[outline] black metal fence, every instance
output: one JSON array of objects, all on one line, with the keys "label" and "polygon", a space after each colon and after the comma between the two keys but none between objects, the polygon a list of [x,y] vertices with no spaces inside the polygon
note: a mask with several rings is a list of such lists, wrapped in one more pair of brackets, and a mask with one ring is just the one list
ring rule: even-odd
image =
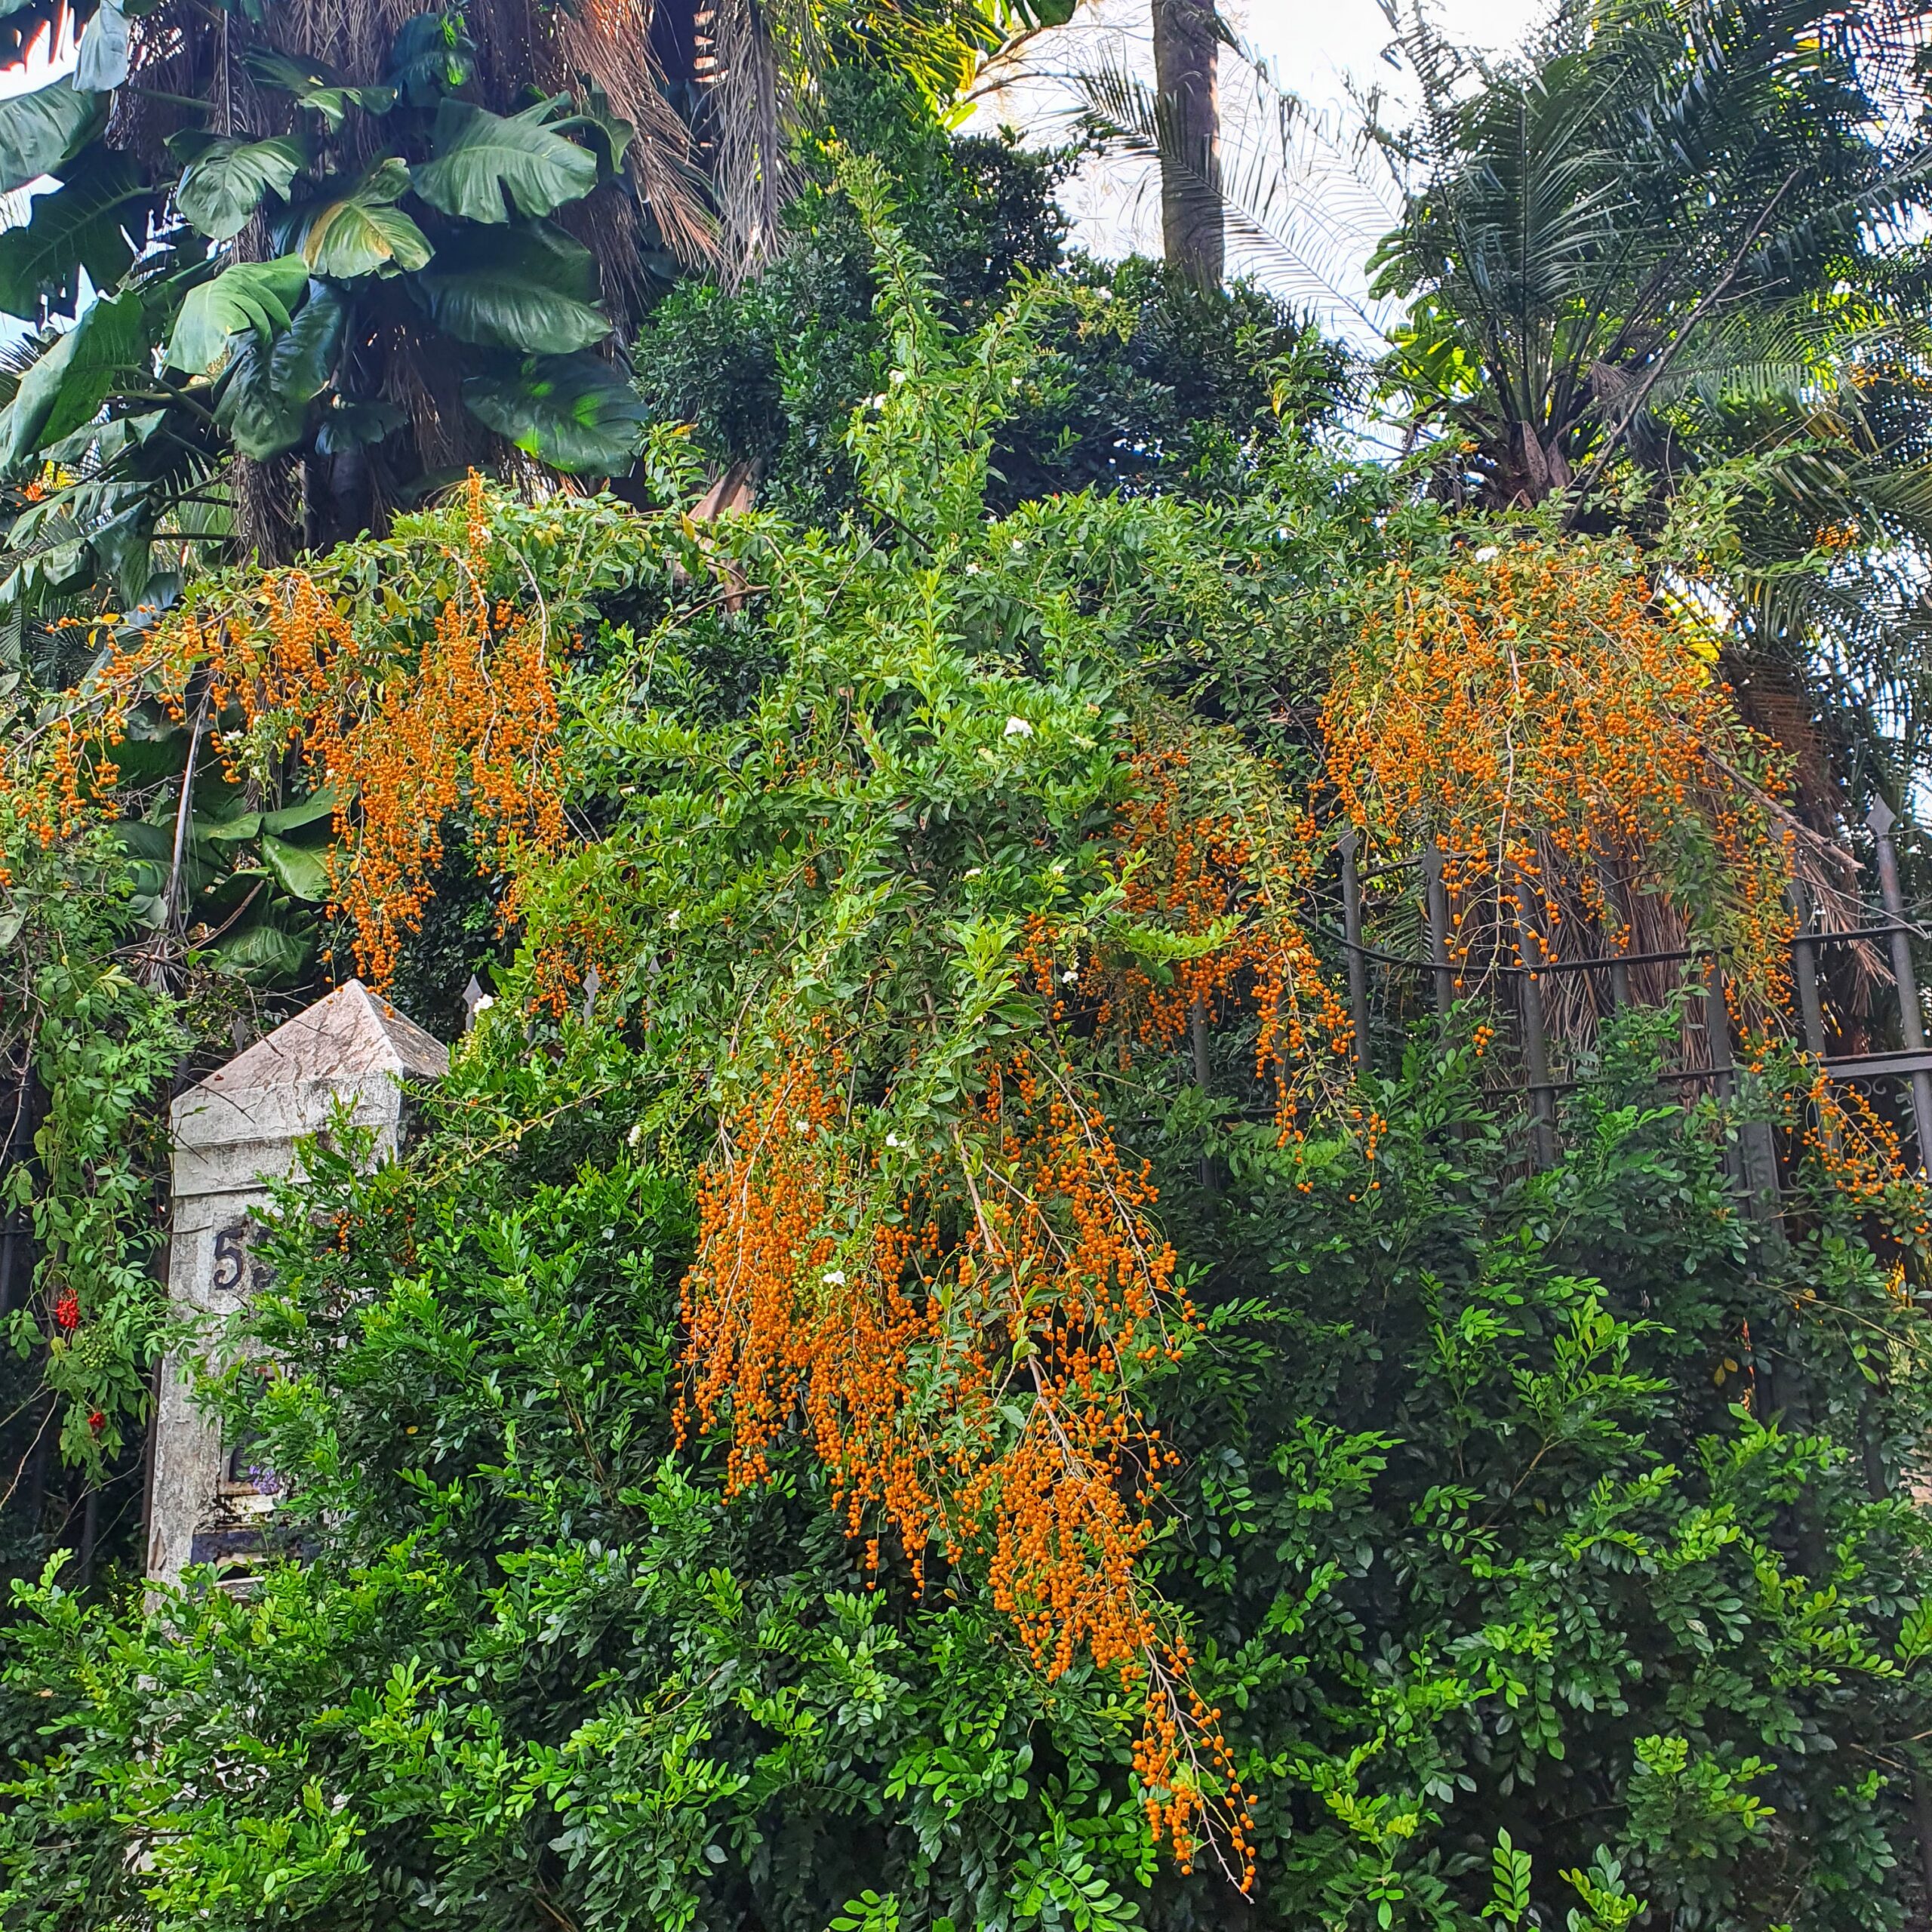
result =
[{"label": "black metal fence", "polygon": [[[1906,917],[1893,835],[1896,817],[1881,801],[1866,819],[1874,842],[1879,906],[1856,927],[1824,929],[1799,888],[1793,888],[1798,926],[1790,949],[1804,1049],[1834,1081],[1897,1093],[1920,1173],[1932,1154],[1932,1051],[1927,1051],[1911,941],[1932,937]],[[1491,961],[1482,971],[1511,984],[1518,1023],[1522,1090],[1528,1102],[1532,1163],[1546,1166],[1555,1158],[1558,1098],[1579,1083],[1553,1075],[1544,983],[1571,974],[1592,976],[1593,1004],[1617,1011],[1633,1004],[1634,971],[1678,965],[1701,1039],[1704,1064],[1665,1070],[1663,1079],[1727,1099],[1736,1094],[1738,1078],[1722,956],[1707,946],[1572,958],[1551,955],[1525,916],[1518,914],[1515,961]],[[1357,835],[1351,829],[1339,841],[1343,931],[1357,1061],[1364,1072],[1373,1070],[1371,976],[1377,970],[1430,985],[1436,1013],[1446,1017],[1456,1001],[1463,972],[1451,954],[1451,913],[1438,850],[1364,874]],[[1826,948],[1880,943],[1886,946],[1897,1007],[1897,1050],[1843,1052],[1827,1026],[1819,956]],[[1427,957],[1407,956],[1371,946],[1364,939],[1366,887],[1394,873],[1417,873]],[[1780,1183],[1775,1142],[1768,1124],[1747,1121],[1739,1127],[1736,1177],[1760,1212],[1774,1213]]]}]

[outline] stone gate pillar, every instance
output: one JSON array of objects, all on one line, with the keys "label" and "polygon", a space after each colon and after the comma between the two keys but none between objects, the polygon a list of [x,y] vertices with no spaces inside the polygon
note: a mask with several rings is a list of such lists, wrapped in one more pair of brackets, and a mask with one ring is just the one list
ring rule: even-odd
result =
[{"label": "stone gate pillar", "polygon": [[[171,1116],[174,1144],[169,1294],[175,1310],[220,1320],[241,1306],[253,1282],[251,1212],[268,1200],[268,1183],[291,1172],[298,1138],[325,1131],[338,1110],[374,1133],[377,1159],[395,1151],[401,1126],[403,1078],[440,1078],[448,1065],[445,1048],[357,980],[349,981],[263,1038],[174,1102]],[[186,1564],[244,1557],[259,1544],[260,1516],[272,1505],[273,1481],[248,1466],[245,1447],[223,1444],[217,1424],[201,1413],[192,1395],[192,1363],[173,1357],[163,1364],[155,1426],[147,1567],[149,1583],[175,1583]]]}]

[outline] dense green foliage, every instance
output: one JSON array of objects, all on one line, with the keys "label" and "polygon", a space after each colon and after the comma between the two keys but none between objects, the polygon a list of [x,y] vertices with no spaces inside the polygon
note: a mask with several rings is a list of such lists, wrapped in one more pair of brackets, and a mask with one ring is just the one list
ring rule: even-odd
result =
[{"label": "dense green foliage", "polygon": [[[1254,619],[1294,592],[1318,637],[1321,586],[1380,543],[1440,541],[1433,518],[1379,521],[1294,440],[1242,506],[1073,497],[988,521],[981,497],[1003,399],[1024,392],[1032,297],[955,341],[861,175],[897,370],[851,432],[859,516],[835,532],[743,516],[711,532],[602,503],[495,513],[491,566],[589,602],[569,731],[574,796],[598,840],[530,878],[527,937],[401,1164],[359,1174],[352,1146],[315,1149],[273,1239],[274,1282],[234,1335],[216,1396],[281,1479],[288,1560],[238,1599],[204,1573],[149,1612],[23,1585],[5,1676],[12,1776],[0,1836],[9,1925],[1508,1925],[1893,1927],[1911,1890],[1909,1801],[1927,1627],[1923,1518],[1894,1491],[1918,1454],[1921,1323],[1827,1190],[1777,1239],[1741,1220],[1723,1169],[1726,1117],[1659,1094],[1654,1023],[1615,1031],[1565,1123],[1564,1158],[1534,1177],[1454,1030],[1354,1094],[1387,1124],[1372,1156],[1343,1112],[1294,1144],[1257,1119],[1251,1022],[1217,1022],[1206,1098],[1192,1056],[1146,1041],[1109,1076],[1079,1007],[1046,1000],[1019,967],[1024,915],[1081,903],[1082,975],[1187,948],[1109,909],[1106,853],[1143,733],[1195,743],[1257,811],[1279,781],[1186,713],[1239,691]],[[793,1438],[752,1490],[728,1494],[720,1437],[679,1429],[680,1281],[694,1253],[694,1178],[723,1109],[816,1019],[850,1048],[865,1146],[972,1133],[992,1043],[1088,1067],[1112,1134],[1149,1164],[1200,1324],[1138,1396],[1182,1457],[1148,1556],[1256,1804],[1257,1890],[1237,1908],[1210,1860],[1189,1875],[1155,1855],[1128,1767],[1135,1712],[1109,1672],[1034,1669],[969,1555],[914,1588],[900,1552],[874,1574],[838,1527],[819,1460]],[[736,611],[710,587],[758,585]]]},{"label": "dense green foliage", "polygon": [[[1370,392],[1306,321],[1260,291],[1072,254],[1051,196],[1072,157],[943,133],[931,72],[891,54],[897,9],[846,10],[855,58],[824,79],[787,246],[760,277],[678,281],[631,235],[629,368],[586,340],[476,340],[472,304],[518,293],[500,257],[585,267],[559,226],[637,197],[587,81],[569,114],[517,97],[484,29],[420,15],[381,81],[255,63],[268,122],[175,155],[169,226],[100,320],[44,342],[0,430],[53,496],[17,503],[13,567],[56,595],[152,565],[153,515],[178,513],[236,450],[272,465],[290,451],[318,504],[388,464],[379,537],[303,567],[339,620],[344,687],[400,706],[440,626],[472,598],[531,618],[558,701],[517,776],[561,804],[555,835],[503,843],[471,787],[405,833],[441,838],[389,990],[457,1045],[384,1162],[352,1131],[322,1136],[257,1238],[253,1303],[223,1331],[170,1324],[157,1276],[168,1100],[347,968],[342,871],[368,851],[377,817],[192,681],[134,706],[100,820],[43,837],[25,783],[0,795],[0,1036],[18,1066],[1,1313],[0,1926],[23,1932],[455,1927],[456,1932],[1905,1932],[1932,1898],[1927,1323],[1909,1181],[1890,1173],[1881,1216],[1841,1186],[1827,1134],[1783,1143],[1782,1215],[1740,1201],[1739,1138],[1767,1094],[1747,1067],[1741,1097],[1686,1098],[1700,986],[1560,1041],[1567,1095],[1541,1162],[1493,984],[1439,1017],[1425,986],[1383,984],[1364,1072],[1330,1029],[1346,983],[1331,897],[1320,705],[1370,601],[1435,584],[1531,533],[1559,590],[1572,525],[1619,523],[1653,574],[1639,601],[1701,598],[1734,655],[1777,631],[1788,669],[1829,627],[1817,614],[1884,578],[1918,527],[1921,426],[1906,256],[1860,220],[1906,205],[1921,162],[1881,150],[1844,42],[1797,45],[1818,10],[1759,3],[1711,8],[1686,51],[1644,0],[1579,42],[1567,12],[1531,76],[1433,75],[1426,167],[1385,257],[1411,325],[1383,367],[1457,439],[1383,465],[1338,455],[1338,419]],[[1100,1468],[1134,1510],[1133,1583],[1200,1700],[1208,1841],[1189,1860],[1152,1826],[1140,1683],[1070,1640],[1060,1668],[1032,1655],[1005,1545],[937,1475],[924,1546],[828,1444],[841,1358],[903,1372],[888,1445],[1017,1482],[1018,1454],[1085,1395],[1131,1446]],[[533,398],[614,482],[438,497],[417,432],[385,408],[341,318],[427,318],[420,341]],[[192,1569],[180,1589],[144,1591],[134,1531],[156,1359],[165,1345],[205,1358],[200,1396],[272,1473],[267,1556],[247,1574]],[[803,1216],[815,1256],[764,1318],[806,1362],[762,1420],[743,1376],[708,1407],[705,1272],[735,1199]],[[1109,1228],[1168,1254],[1152,1271],[1172,1347],[1100,1350],[1051,1390],[1044,1316],[1112,1189]],[[105,631],[21,620],[13,749],[98,714]],[[61,148],[70,208],[128,167],[89,90],[0,115],[0,173]],[[1884,303],[1806,336],[1810,360],[1753,382],[1740,349],[1804,319],[1833,278]],[[990,1298],[983,1202],[1033,1191],[1047,1238]],[[217,629],[266,604],[250,561],[193,574],[184,611]],[[163,414],[167,463],[124,378],[186,332]],[[300,275],[221,248],[286,202]],[[1426,944],[1418,906],[1387,896],[1374,938],[1408,955]],[[1051,1128],[1092,1159],[1059,1196],[1041,1179]],[[897,1358],[860,1320],[903,1294],[917,1309]],[[1221,947],[1254,943],[1190,1009],[1179,977]],[[1092,1515],[1044,1567],[1091,1580]],[[1245,1803],[1253,1885],[1229,1877],[1229,1819]],[[1817,849],[1839,829],[1827,782],[1803,792]],[[707,486],[746,472],[750,506],[706,514]],[[534,275],[518,313],[549,328],[561,292]],[[934,30],[1060,9],[931,10]],[[1549,217],[1524,254],[1497,238],[1524,206]],[[1857,541],[1813,541],[1826,515],[1870,516]],[[1552,464],[1616,486],[1580,509]],[[998,1401],[967,1406],[974,1364],[999,1369]],[[624,306],[583,287],[601,346]],[[298,364],[324,380],[251,414]],[[60,537],[58,569],[32,562],[36,530]]]},{"label": "dense green foliage", "polygon": [[[1143,260],[1108,266],[1065,252],[1065,227],[1051,192],[1077,156],[981,137],[949,141],[896,100],[853,85],[835,93],[831,112],[838,139],[887,165],[905,210],[908,235],[937,275],[943,312],[970,327],[997,309],[1017,275],[1054,275],[1069,300],[1045,328],[1043,358],[1000,432],[989,500],[1001,510],[1063,490],[1225,491],[1251,479],[1254,454],[1281,421],[1305,427],[1334,408],[1343,383],[1340,357],[1281,303],[1250,285],[1205,295]],[[764,500],[809,521],[836,516],[852,487],[844,432],[852,409],[884,380],[886,345],[875,315],[872,253],[860,224],[829,179],[808,189],[791,212],[795,245],[758,281],[731,293],[700,283],[682,285],[657,307],[633,349],[640,390],[658,420],[689,423],[717,463],[753,465]]]}]

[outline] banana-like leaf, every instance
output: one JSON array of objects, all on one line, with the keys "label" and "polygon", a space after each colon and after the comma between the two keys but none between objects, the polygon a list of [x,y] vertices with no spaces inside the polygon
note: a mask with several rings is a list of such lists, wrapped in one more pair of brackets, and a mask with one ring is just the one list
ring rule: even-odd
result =
[{"label": "banana-like leaf", "polygon": [[640,399],[616,369],[587,354],[569,356],[527,358],[466,382],[463,399],[473,414],[519,448],[560,470],[606,475],[626,472],[641,443],[646,411]]},{"label": "banana-like leaf", "polygon": [[232,336],[249,333],[266,340],[287,329],[309,284],[309,266],[302,257],[293,254],[264,263],[231,263],[213,278],[193,289],[185,300],[175,324],[168,350],[168,365],[192,375],[214,375],[226,365]]},{"label": "banana-like leaf", "polygon": [[503,223],[513,213],[537,218],[592,192],[598,180],[597,157],[548,126],[569,100],[561,94],[512,117],[500,116],[467,103],[446,99],[438,108],[433,137],[435,157],[412,171],[416,191],[429,205],[454,217],[487,223]]},{"label": "banana-like leaf", "polygon": [[0,192],[10,192],[41,176],[58,172],[62,165],[91,143],[104,127],[107,103],[105,96],[78,91],[68,75],[45,87],[0,101]]},{"label": "banana-like leaf", "polygon": [[297,846],[266,832],[260,838],[264,863],[285,889],[294,897],[312,903],[328,898],[331,882],[324,853]]},{"label": "banana-like leaf", "polygon": [[410,171],[400,159],[391,158],[376,164],[348,195],[322,205],[308,217],[300,245],[312,273],[337,280],[352,280],[372,274],[386,275],[423,268],[435,253],[427,238],[410,217],[392,205],[410,188]]},{"label": "banana-like leaf", "polygon": [[128,155],[97,146],[87,149],[65,171],[59,191],[36,198],[27,225],[0,233],[0,310],[31,319],[36,316],[44,299],[55,309],[72,312],[77,297],[82,270],[97,288],[118,281],[133,262],[135,250],[125,231],[130,223],[145,228],[144,214],[153,197]]},{"label": "banana-like leaf", "polygon": [[474,229],[439,252],[434,266],[411,285],[438,327],[463,342],[546,354],[565,354],[589,348],[610,333],[611,324],[595,306],[595,271],[589,251],[546,223]]},{"label": "banana-like leaf", "polygon": [[386,114],[395,103],[395,89],[384,85],[360,85],[349,83],[327,63],[259,48],[245,56],[245,66],[257,82],[293,96],[300,104],[317,112],[332,132],[340,131],[352,106],[376,116]]},{"label": "banana-like leaf", "polygon": [[248,143],[225,137],[202,137],[174,192],[179,211],[202,232],[215,241],[226,241],[238,234],[268,194],[285,198],[294,177],[307,161],[302,143],[290,137]]},{"label": "banana-like leaf", "polygon": [[143,359],[149,346],[139,293],[130,291],[97,300],[73,327],[57,339],[25,374],[13,400],[0,414],[0,473],[13,473],[45,448],[95,417],[120,374]]}]

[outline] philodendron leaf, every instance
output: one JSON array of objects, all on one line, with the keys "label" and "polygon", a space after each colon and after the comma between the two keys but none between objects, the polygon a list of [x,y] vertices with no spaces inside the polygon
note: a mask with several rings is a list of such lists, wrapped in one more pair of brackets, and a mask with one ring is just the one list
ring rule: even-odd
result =
[{"label": "philodendron leaf", "polygon": [[392,205],[410,187],[410,171],[400,159],[392,158],[376,164],[348,195],[318,208],[309,217],[301,242],[302,253],[313,273],[340,281],[420,269],[429,263],[435,251],[422,231],[409,216]]},{"label": "philodendron leaf", "polygon": [[396,405],[379,401],[353,401],[338,395],[331,398],[330,406],[323,412],[315,436],[315,449],[324,456],[335,456],[357,448],[381,442],[408,421],[407,412]]},{"label": "philodendron leaf", "polygon": [[266,830],[277,834],[307,826],[332,815],[349,794],[337,786],[327,786],[293,804],[263,814],[261,823]]},{"label": "philodendron leaf", "polygon": [[597,153],[601,175],[607,179],[622,171],[626,152],[635,136],[635,125],[615,112],[606,90],[590,75],[579,75],[583,97],[574,113],[558,125],[558,131],[582,133]]},{"label": "philodendron leaf", "polygon": [[73,327],[57,339],[24,374],[12,401],[0,414],[0,473],[14,472],[43,448],[94,417],[120,373],[143,359],[148,347],[140,295],[131,290],[95,301]]},{"label": "philodendron leaf", "polygon": [[446,98],[440,105],[433,134],[434,158],[412,171],[415,189],[426,202],[454,217],[488,223],[503,223],[513,213],[537,218],[592,192],[598,179],[595,156],[546,125],[568,103],[568,96],[559,95],[512,117],[500,116],[465,102]]},{"label": "philodendron leaf", "polygon": [[463,398],[472,413],[517,446],[558,469],[606,475],[627,472],[641,443],[646,413],[642,402],[616,369],[589,355],[529,358],[466,382]]},{"label": "philodendron leaf", "polygon": [[168,350],[168,365],[194,376],[214,375],[226,364],[232,336],[250,333],[264,340],[289,328],[293,311],[301,301],[309,281],[308,265],[297,254],[267,262],[229,263],[220,274],[190,291],[177,319]]},{"label": "philodendron leaf", "polygon": [[411,285],[438,326],[463,342],[549,354],[565,354],[588,348],[609,334],[611,325],[595,305],[595,273],[590,251],[546,223],[472,229],[439,251],[434,264]]},{"label": "philodendron leaf", "polygon": [[404,20],[395,32],[385,75],[411,106],[425,108],[465,86],[474,74],[475,46],[463,32],[459,14],[440,9],[418,14]]},{"label": "philodendron leaf", "polygon": [[89,149],[65,168],[58,191],[36,198],[26,225],[0,233],[0,309],[32,320],[45,299],[56,309],[72,311],[78,297],[80,272],[83,270],[97,288],[119,281],[133,261],[134,250],[125,229],[140,213],[145,231],[145,208],[152,197],[128,156],[97,146]]},{"label": "philodendron leaf", "polygon": [[282,395],[274,386],[270,372],[270,351],[257,336],[245,332],[232,339],[214,406],[215,420],[242,455],[261,461],[294,447],[301,438],[307,423],[306,405]]},{"label": "philodendron leaf", "polygon": [[255,980],[291,980],[301,970],[309,955],[311,943],[274,926],[265,924],[249,928],[218,940],[212,949],[221,969]]},{"label": "philodendron leaf", "polygon": [[104,95],[76,90],[70,77],[65,76],[45,87],[0,101],[0,192],[10,192],[44,175],[57,173],[63,163],[87,146],[103,128],[108,103]]},{"label": "philodendron leaf", "polygon": [[300,104],[317,112],[332,132],[340,130],[352,105],[374,115],[385,115],[395,103],[395,89],[383,85],[359,85],[349,83],[326,62],[307,59],[280,52],[257,49],[245,56],[245,65],[251,75],[261,84],[293,95]]},{"label": "philodendron leaf", "polygon": [[213,240],[226,241],[238,234],[267,195],[284,198],[306,158],[301,142],[288,137],[251,143],[217,137],[203,142],[180,180],[174,195],[177,208],[192,225]]},{"label": "philodendron leaf", "polygon": [[309,902],[327,899],[331,883],[324,853],[295,846],[265,831],[260,841],[264,863],[285,888],[294,897]]},{"label": "philodendron leaf", "polygon": [[104,0],[81,35],[75,72],[75,85],[83,91],[108,91],[120,87],[128,78],[132,40],[128,18],[114,0]]},{"label": "philodendron leaf", "polygon": [[276,338],[269,360],[269,378],[278,393],[293,402],[306,403],[327,387],[339,355],[346,321],[346,306],[340,294],[324,283],[312,281],[306,299],[285,331]]}]

